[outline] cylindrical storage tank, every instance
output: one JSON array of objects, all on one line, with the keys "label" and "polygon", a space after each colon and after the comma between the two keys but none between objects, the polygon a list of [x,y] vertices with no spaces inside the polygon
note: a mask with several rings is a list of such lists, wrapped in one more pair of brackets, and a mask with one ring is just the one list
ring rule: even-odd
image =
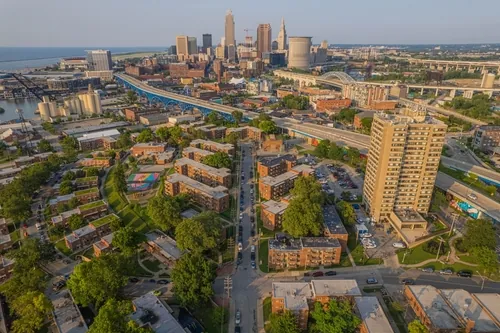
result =
[{"label": "cylindrical storage tank", "polygon": [[51,103],[47,103],[49,107],[50,112],[50,116],[53,117],[58,117],[59,115],[59,114],[56,102],[49,102]]},{"label": "cylindrical storage tank", "polygon": [[49,121],[50,119],[50,111],[48,103],[43,102],[39,102],[41,103],[38,103],[38,109],[40,113],[41,119],[44,121]]},{"label": "cylindrical storage tank", "polygon": [[288,65],[288,68],[295,68],[304,70],[308,70],[310,65],[310,55],[311,41],[312,37],[289,37]]},{"label": "cylindrical storage tank", "polygon": [[94,97],[93,97],[95,101],[95,106],[97,115],[98,114],[102,114],[102,108],[100,94],[96,93],[95,93]]}]

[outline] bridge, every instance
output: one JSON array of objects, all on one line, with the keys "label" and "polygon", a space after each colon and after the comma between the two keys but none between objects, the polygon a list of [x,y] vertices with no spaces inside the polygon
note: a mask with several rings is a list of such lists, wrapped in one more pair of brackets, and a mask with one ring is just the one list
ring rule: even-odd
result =
[{"label": "bridge", "polygon": [[427,65],[431,68],[435,68],[441,70],[449,71],[451,69],[460,70],[463,68],[468,68],[469,72],[473,72],[477,68],[481,68],[483,72],[488,68],[496,68],[498,73],[500,73],[500,62],[490,61],[480,62],[482,61],[465,61],[457,60],[459,61],[445,60],[418,59],[413,58],[407,60],[411,64],[420,64]]},{"label": "bridge", "polygon": [[442,164],[452,169],[458,170],[470,175],[471,174],[475,175],[482,181],[487,184],[490,184],[500,188],[500,173],[475,165],[464,162],[448,157],[442,156],[441,159]]},{"label": "bridge", "polygon": [[274,75],[281,78],[290,79],[294,81],[298,86],[302,87],[316,85],[319,83],[324,84],[335,86],[341,89],[347,84],[355,84],[356,82],[352,77],[347,74],[343,72],[328,72],[320,76],[310,75],[312,74],[299,73],[288,71],[278,70],[274,71]]}]

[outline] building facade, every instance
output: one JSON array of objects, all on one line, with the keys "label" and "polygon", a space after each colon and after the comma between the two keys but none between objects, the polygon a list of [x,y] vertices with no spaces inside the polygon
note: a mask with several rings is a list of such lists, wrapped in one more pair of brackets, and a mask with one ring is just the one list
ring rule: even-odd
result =
[{"label": "building facade", "polygon": [[308,176],[314,174],[314,170],[306,165],[299,165],[294,167],[289,171],[279,175],[276,177],[268,176],[260,178],[259,185],[259,195],[266,200],[277,199],[287,194],[293,187],[296,179],[300,176]]},{"label": "building facade", "polygon": [[287,49],[287,36],[284,18],[282,18],[280,29],[277,39],[278,47],[278,51],[283,51]]},{"label": "building facade", "polygon": [[213,186],[222,186],[230,188],[232,184],[231,170],[226,168],[215,168],[193,160],[186,158],[182,158],[175,161],[175,168],[176,172],[182,175],[187,176],[202,183],[206,185]]},{"label": "building facade", "polygon": [[206,150],[214,153],[217,152],[223,152],[229,155],[233,155],[235,154],[235,150],[234,145],[230,144],[222,144],[217,142],[199,139],[198,139],[191,141],[190,146],[196,148]]},{"label": "building facade", "polygon": [[273,200],[268,200],[268,201],[261,203],[261,218],[263,225],[263,227],[270,230],[274,230],[276,228],[281,228],[283,216],[288,206],[287,202],[280,201],[280,202]]},{"label": "building facade", "polygon": [[111,52],[108,50],[91,50],[87,52],[87,58],[88,64],[90,69],[94,71],[107,71],[112,70],[112,61]]},{"label": "building facade", "polygon": [[272,32],[271,25],[269,24],[259,24],[257,28],[257,47],[258,57],[261,58],[263,53],[268,53],[272,51],[271,45],[272,41]]},{"label": "building facade", "polygon": [[279,175],[289,171],[296,166],[297,162],[296,157],[290,154],[286,154],[281,156],[269,158],[264,158],[259,160],[257,164],[257,170],[260,177],[264,177],[268,176],[275,177],[279,176]]},{"label": "building facade", "polygon": [[473,138],[472,145],[476,148],[488,153],[494,151],[494,149],[500,147],[500,126],[495,126],[489,125],[487,126],[481,126],[475,130],[474,136]]},{"label": "building facade", "polygon": [[193,147],[187,147],[182,150],[182,155],[183,157],[191,159],[198,162],[202,162],[203,158],[207,156],[213,155],[214,153],[209,151]]},{"label": "building facade", "polygon": [[225,45],[222,46],[232,45],[236,46],[235,35],[235,26],[234,17],[231,10],[226,11],[225,22],[225,35],[224,33],[225,41]]}]

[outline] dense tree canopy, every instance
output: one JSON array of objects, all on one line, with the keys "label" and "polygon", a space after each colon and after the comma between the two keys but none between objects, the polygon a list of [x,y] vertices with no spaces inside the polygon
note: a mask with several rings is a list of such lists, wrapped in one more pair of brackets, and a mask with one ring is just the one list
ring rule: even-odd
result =
[{"label": "dense tree canopy", "polygon": [[347,202],[342,200],[343,201],[340,201],[336,204],[336,208],[340,215],[344,224],[350,226],[352,226],[356,224],[356,214],[352,205]]},{"label": "dense tree canopy", "polygon": [[166,142],[170,136],[170,134],[167,127],[159,127],[161,128],[157,129],[155,133],[158,138],[163,142]]},{"label": "dense tree canopy", "polygon": [[126,149],[132,146],[133,144],[133,143],[130,137],[130,133],[126,131],[122,133],[121,133],[118,138],[117,141],[117,148],[124,149]]},{"label": "dense tree canopy", "polygon": [[109,175],[112,179],[112,184],[114,188],[116,191],[125,193],[127,190],[127,186],[125,174],[125,169],[122,163],[121,162],[117,162],[110,175]]},{"label": "dense tree canopy", "polygon": [[232,165],[232,160],[227,153],[223,152],[216,152],[216,153],[206,156],[202,158],[202,163],[211,166],[215,168],[226,168],[231,169]]},{"label": "dense tree canopy", "polygon": [[293,196],[288,207],[283,216],[283,229],[293,237],[299,237],[311,235],[316,237],[321,233],[323,222],[322,206],[324,199],[320,184],[311,176],[305,177],[301,176],[296,179],[294,187],[291,191]]},{"label": "dense tree canopy", "polygon": [[289,109],[302,110],[306,110],[309,106],[309,100],[308,96],[301,96],[287,95],[282,99],[281,104],[284,107]]},{"label": "dense tree canopy", "polygon": [[461,96],[454,97],[452,101],[445,103],[445,107],[452,108],[456,111],[472,118],[479,119],[486,119],[492,115],[491,104],[489,100],[489,96],[482,94],[475,94],[471,99],[465,98]]},{"label": "dense tree canopy", "polygon": [[66,195],[72,193],[74,190],[74,186],[71,180],[65,180],[60,183],[59,192],[60,195]]},{"label": "dense tree canopy", "polygon": [[128,90],[126,94],[121,100],[121,102],[127,105],[133,105],[137,103],[138,103],[139,99],[138,94],[131,90]]},{"label": "dense tree canopy", "polygon": [[373,121],[373,118],[372,118],[369,117],[361,119],[361,121],[362,129],[363,133],[369,134],[370,133]]},{"label": "dense tree canopy", "polygon": [[53,148],[49,141],[45,139],[42,139],[38,142],[37,147],[37,148],[40,153],[51,152],[53,151]]},{"label": "dense tree canopy", "polygon": [[74,137],[70,136],[66,136],[61,142],[62,149],[64,153],[67,157],[74,158],[79,148],[78,140]]},{"label": "dense tree canopy", "polygon": [[215,248],[218,244],[221,236],[222,223],[218,215],[214,212],[206,211],[190,219],[183,220],[176,228],[175,237],[178,247],[183,250],[189,250],[199,252]]},{"label": "dense tree canopy", "polygon": [[255,127],[259,128],[259,124],[263,121],[270,121],[273,119],[269,115],[264,113],[260,113],[258,117],[253,118],[249,123],[249,125]]},{"label": "dense tree canopy", "polygon": [[150,128],[145,128],[147,129],[142,130],[138,136],[137,135],[136,141],[140,143],[145,143],[153,141],[154,137],[154,135]]},{"label": "dense tree canopy", "polygon": [[109,299],[99,310],[98,314],[89,329],[88,333],[148,333],[152,331],[146,328],[140,328],[129,316],[134,311],[130,301],[118,301],[114,299]]},{"label": "dense tree canopy", "polygon": [[79,214],[74,214],[68,218],[67,222],[71,229],[71,230],[75,230],[81,228],[86,225],[86,223],[82,216],[78,215]]},{"label": "dense tree canopy", "polygon": [[232,115],[234,120],[237,124],[240,123],[243,118],[243,112],[236,110],[232,112]]},{"label": "dense tree canopy", "polygon": [[483,247],[488,248],[494,250],[496,247],[495,229],[491,221],[480,219],[475,220],[471,219],[466,222],[466,228],[464,240],[464,245],[467,250],[470,251],[475,248]]},{"label": "dense tree canopy", "polygon": [[181,304],[184,306],[188,306],[191,308],[195,308],[200,305],[207,302],[213,294],[212,284],[216,276],[214,264],[206,259],[200,253],[185,253],[177,262],[171,274],[174,286],[174,291]]},{"label": "dense tree canopy", "polygon": [[39,291],[28,291],[17,298],[10,304],[11,310],[15,313],[17,318],[14,321],[12,325],[12,332],[17,333],[34,333],[39,332],[43,325],[47,316],[51,313],[52,308],[52,304],[45,294]]},{"label": "dense tree canopy", "polygon": [[355,109],[345,108],[335,115],[332,115],[332,119],[337,121],[339,122],[351,124],[353,123],[355,114],[357,113]]},{"label": "dense tree canopy", "polygon": [[414,320],[408,324],[408,332],[411,333],[429,333],[428,329],[417,319]]},{"label": "dense tree canopy", "polygon": [[263,131],[264,133],[269,134],[273,134],[278,132],[278,128],[274,121],[268,120],[266,120],[259,123],[259,129]]},{"label": "dense tree canopy", "polygon": [[299,333],[301,332],[297,324],[297,319],[291,311],[285,311],[282,313],[275,313],[271,314],[269,324],[266,328],[266,332],[273,333]]},{"label": "dense tree canopy", "polygon": [[165,197],[161,196],[157,196],[148,201],[147,212],[148,216],[152,219],[154,224],[159,228],[165,231],[173,229],[180,223],[182,219],[181,214],[186,198],[183,196],[178,196],[174,197],[168,196]]},{"label": "dense tree canopy", "polygon": [[135,231],[131,226],[127,226],[118,230],[114,233],[113,240],[113,246],[119,248],[123,254],[128,255],[132,255],[137,249],[140,243],[144,242],[146,240],[144,235]]},{"label": "dense tree canopy", "polygon": [[357,332],[357,329],[361,323],[361,321],[358,316],[354,313],[351,303],[346,300],[339,300],[333,299],[329,301],[327,308],[325,307],[319,302],[314,303],[314,308],[310,313],[311,321],[309,329],[309,333],[352,333]]}]

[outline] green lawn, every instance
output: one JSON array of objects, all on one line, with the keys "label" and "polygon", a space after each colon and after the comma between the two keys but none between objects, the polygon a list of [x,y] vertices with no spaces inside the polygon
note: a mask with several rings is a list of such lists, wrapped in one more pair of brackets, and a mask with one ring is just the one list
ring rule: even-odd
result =
[{"label": "green lawn", "polygon": [[[417,264],[429,259],[435,259],[436,255],[426,252],[423,249],[423,244],[420,245],[411,249],[401,249],[397,251],[397,253],[398,259],[401,264]],[[404,262],[403,261],[403,257],[404,255],[405,257]],[[406,255],[406,257],[404,252],[408,252]]]},{"label": "green lawn", "polygon": [[263,309],[264,323],[268,321],[272,312],[272,298],[270,297],[268,297],[264,299],[263,304]]},{"label": "green lawn", "polygon": [[10,235],[12,243],[16,242],[20,240],[20,231],[18,230],[16,230],[12,232],[11,231]]},{"label": "green lawn", "polygon": [[255,215],[257,223],[257,231],[262,234],[260,235],[263,237],[274,237],[277,232],[281,232],[281,229],[270,230],[265,228],[264,229],[263,223],[261,217],[261,206],[259,205],[258,204],[255,210]]},{"label": "green lawn", "polygon": [[258,248],[259,263],[259,267],[262,272],[267,273],[269,272],[268,263],[268,239],[263,239],[265,240],[260,240],[259,249]]},{"label": "green lawn", "polygon": [[65,241],[63,238],[62,240],[58,241],[55,245],[56,248],[61,252],[67,256],[70,256],[72,253],[72,251],[66,246]]},{"label": "green lawn", "polygon": [[221,325],[215,321],[216,316],[214,315],[215,307],[211,306],[200,306],[202,307],[197,307],[193,314],[200,322],[204,327],[206,332],[216,332],[227,333],[228,331],[228,327],[226,317],[228,320],[229,313],[226,309],[225,314],[226,312],[225,318],[225,322],[222,328],[223,328],[222,332],[221,331]]},{"label": "green lawn", "polygon": [[368,260],[364,254],[364,249],[362,245],[358,244],[355,249],[351,251],[351,254],[353,258],[355,263],[357,266],[368,265],[378,265],[383,263],[383,259],[381,258],[369,258]]},{"label": "green lawn", "polygon": [[347,253],[343,252],[341,255],[340,263],[338,265],[326,266],[324,267],[327,268],[331,268],[348,267],[352,267],[352,265]]},{"label": "green lawn", "polygon": [[161,264],[158,260],[154,259],[146,259],[148,260],[144,260],[142,263],[147,269],[153,272],[157,272],[161,270]]},{"label": "green lawn", "polygon": [[[476,190],[489,197],[491,197],[491,192],[488,191],[488,185],[483,182],[475,177],[470,177],[465,173],[461,171],[446,167],[443,165],[439,165],[439,171],[447,174],[452,177],[461,181],[470,186]],[[493,196],[493,200],[497,199]],[[495,187],[490,187],[493,188]]]},{"label": "green lawn", "polygon": [[149,272],[143,269],[136,260],[134,260],[131,267],[127,267],[128,269],[127,271],[129,276],[147,277],[151,277],[154,275]]}]

